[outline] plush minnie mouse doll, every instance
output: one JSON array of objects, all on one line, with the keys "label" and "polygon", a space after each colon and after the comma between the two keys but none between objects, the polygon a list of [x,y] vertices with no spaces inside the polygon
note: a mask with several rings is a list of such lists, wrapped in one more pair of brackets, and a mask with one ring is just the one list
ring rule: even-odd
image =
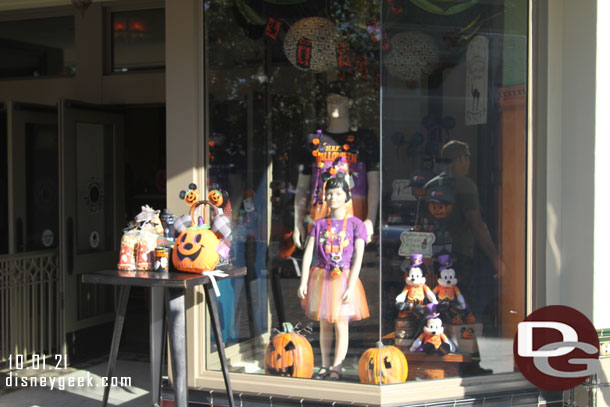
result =
[{"label": "plush minnie mouse doll", "polygon": [[459,325],[463,323],[462,315],[465,315],[464,319],[470,324],[475,322],[475,317],[469,310],[465,300],[457,285],[457,279],[449,255],[447,254],[439,256],[438,261],[441,265],[440,269],[440,277],[438,280],[438,284],[433,291],[439,302],[437,310],[455,325]]}]

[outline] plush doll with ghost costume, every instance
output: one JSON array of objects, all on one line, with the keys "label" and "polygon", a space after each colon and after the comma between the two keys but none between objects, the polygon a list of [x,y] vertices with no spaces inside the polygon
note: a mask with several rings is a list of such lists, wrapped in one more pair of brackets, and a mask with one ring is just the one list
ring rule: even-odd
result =
[{"label": "plush doll with ghost costume", "polygon": [[441,265],[439,269],[440,277],[438,280],[438,284],[433,290],[438,300],[438,304],[437,309],[446,320],[451,320],[452,324],[459,325],[465,320],[468,324],[475,323],[475,316],[470,312],[466,302],[457,285],[457,280],[455,271],[452,267],[452,263],[449,254],[444,254],[438,257],[438,261]]},{"label": "plush doll with ghost costume", "polygon": [[426,279],[421,268],[423,265],[423,254],[411,254],[411,263],[407,270],[407,274],[405,278],[406,285],[400,294],[396,298],[396,307],[399,312],[398,318],[414,316],[416,318],[420,318],[425,315],[428,310],[424,305],[427,298],[429,303],[434,304],[438,303],[437,299],[432,290],[426,284]]},{"label": "plush doll with ghost costume", "polygon": [[[310,232],[304,251],[301,280],[297,293],[306,314],[311,319],[320,321],[320,341],[322,365],[316,377],[322,379],[341,379],[342,365],[347,353],[349,342],[349,321],[360,320],[369,317],[369,311],[363,286],[359,278],[367,233],[363,222],[356,217],[348,215],[347,204],[350,200],[348,167],[344,157],[338,157],[324,175],[324,198],[330,210],[329,215],[316,221]],[[330,355],[334,335],[335,339],[334,359],[331,366]],[[315,254],[315,263],[311,266]]]},{"label": "plush doll with ghost costume", "polygon": [[425,352],[429,354],[434,354],[445,355],[449,353],[454,353],[458,350],[455,345],[444,333],[444,329],[439,314],[433,314],[427,317],[426,323],[423,328],[423,331],[413,343],[410,349],[411,352]]}]

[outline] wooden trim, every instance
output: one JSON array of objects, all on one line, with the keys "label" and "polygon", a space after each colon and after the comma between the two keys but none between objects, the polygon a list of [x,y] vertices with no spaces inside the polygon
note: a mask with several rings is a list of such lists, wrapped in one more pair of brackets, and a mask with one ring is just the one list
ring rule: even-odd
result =
[{"label": "wooden trim", "polygon": [[514,337],[519,322],[525,318],[526,290],[526,248],[528,244],[526,227],[527,217],[526,171],[527,165],[527,115],[526,108],[527,94],[525,85],[518,85],[499,89],[499,101],[501,113],[501,172],[499,192],[499,253],[505,264],[504,278],[499,281],[500,292],[499,297],[499,315],[502,337]]},{"label": "wooden trim", "polygon": [[525,108],[527,100],[527,90],[525,85],[519,85],[513,86],[500,88],[498,92],[500,109],[502,112],[509,108]]}]

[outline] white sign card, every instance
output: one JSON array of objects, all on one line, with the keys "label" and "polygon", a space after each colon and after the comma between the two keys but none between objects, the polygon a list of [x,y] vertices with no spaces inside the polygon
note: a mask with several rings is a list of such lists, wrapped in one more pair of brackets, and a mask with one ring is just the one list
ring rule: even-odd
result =
[{"label": "white sign card", "polygon": [[484,35],[478,35],[472,39],[467,48],[466,66],[465,113],[465,125],[472,125],[485,124],[487,121],[487,111],[488,75],[489,53],[489,40]]},{"label": "white sign card", "polygon": [[421,232],[405,231],[400,235],[401,245],[398,252],[399,256],[409,256],[412,254],[422,254],[424,257],[429,258],[433,257],[432,247],[435,240],[435,236],[434,233],[428,232]]},{"label": "white sign card", "polygon": [[408,201],[416,200],[415,196],[412,193],[410,186],[410,179],[395,179],[392,183],[392,200],[396,201],[397,200],[410,200]]}]

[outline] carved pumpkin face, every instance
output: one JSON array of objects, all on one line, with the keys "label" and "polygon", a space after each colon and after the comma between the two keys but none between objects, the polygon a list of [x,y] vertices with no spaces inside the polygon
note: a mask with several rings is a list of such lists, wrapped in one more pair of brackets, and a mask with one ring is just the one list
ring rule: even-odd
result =
[{"label": "carved pumpkin face", "polygon": [[284,324],[285,332],[277,334],[268,345],[265,354],[265,373],[269,375],[305,378],[312,378],[314,367],[314,361],[313,350],[310,343],[304,336],[292,331],[292,326],[289,324]]},{"label": "carved pumpkin face", "polygon": [[465,318],[465,322],[468,324],[474,324],[476,322],[476,318],[475,317],[472,313],[468,313]]},{"label": "carved pumpkin face", "polygon": [[463,339],[472,339],[474,336],[474,332],[472,328],[468,328],[464,327],[461,331]]},{"label": "carved pumpkin face", "polygon": [[185,229],[181,232],[176,240],[172,254],[172,261],[177,270],[198,273],[205,271],[214,270],[220,258],[220,256],[217,251],[220,241],[216,235],[206,226],[201,227],[193,227]]},{"label": "carved pumpkin face", "polygon": [[190,191],[186,192],[184,200],[188,205],[192,205],[198,201],[199,199],[198,193],[197,192],[193,190],[188,190]]},{"label": "carved pumpkin face", "polygon": [[208,200],[218,207],[221,207],[224,201],[224,199],[222,193],[217,189],[213,189],[209,191],[208,196]]},{"label": "carved pumpkin face", "polygon": [[440,202],[434,201],[428,202],[428,207],[429,211],[434,217],[438,219],[442,219],[447,218],[451,214],[453,206],[452,204],[445,204]]},{"label": "carved pumpkin face", "polygon": [[454,325],[461,325],[463,322],[462,318],[458,315],[456,315],[452,317],[451,322]]},{"label": "carved pumpkin face", "polygon": [[362,355],[359,361],[359,378],[362,383],[377,384],[381,381],[383,384],[398,383],[406,381],[408,374],[408,366],[406,358],[401,350],[393,346],[384,346],[379,342],[376,347],[367,349]]}]

